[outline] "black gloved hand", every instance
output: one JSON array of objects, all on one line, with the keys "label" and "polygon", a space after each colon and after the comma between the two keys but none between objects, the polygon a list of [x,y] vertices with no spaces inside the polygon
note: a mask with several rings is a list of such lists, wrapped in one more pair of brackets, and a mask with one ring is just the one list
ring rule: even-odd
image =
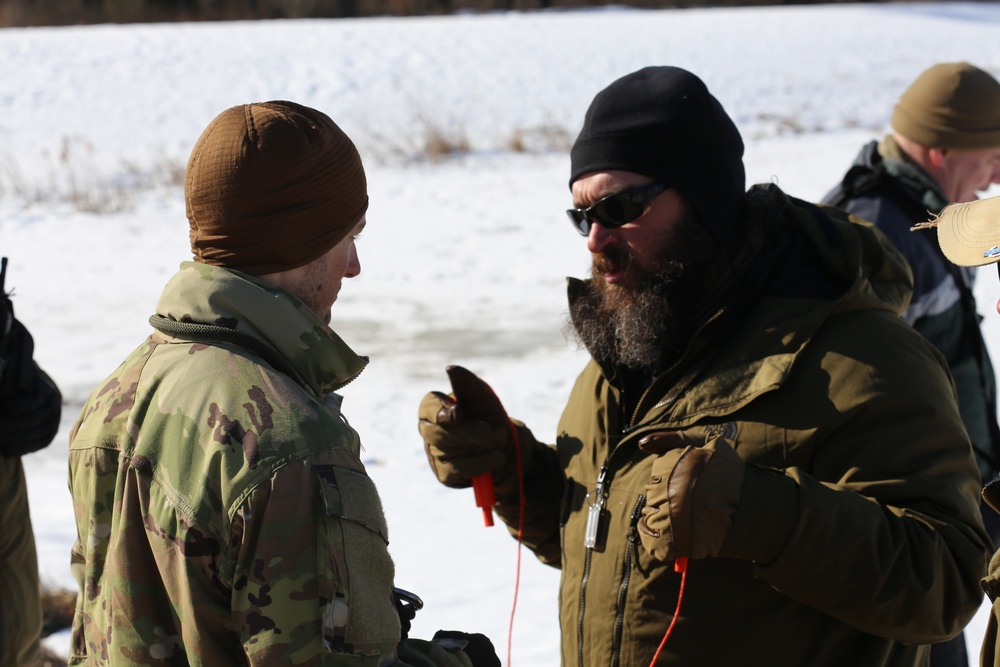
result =
[{"label": "black gloved hand", "polygon": [[48,445],[57,433],[61,412],[61,396],[54,382],[33,362],[34,342],[28,330],[16,319],[10,297],[3,291],[7,258],[3,258],[0,270],[0,455],[11,457],[21,456],[38,450]]},{"label": "black gloved hand", "polygon": [[459,649],[468,656],[474,667],[501,667],[501,662],[490,639],[481,633],[467,633],[459,631],[451,631],[439,630],[434,636],[432,640],[446,648],[455,648]]}]

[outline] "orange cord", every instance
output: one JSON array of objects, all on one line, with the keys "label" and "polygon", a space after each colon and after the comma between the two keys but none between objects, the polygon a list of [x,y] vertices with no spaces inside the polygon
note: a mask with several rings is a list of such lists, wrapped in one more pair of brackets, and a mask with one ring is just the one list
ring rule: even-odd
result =
[{"label": "orange cord", "polygon": [[[507,667],[511,667],[512,643],[513,628],[520,583],[521,561],[523,542],[523,534],[525,507],[526,501],[524,492],[522,463],[520,442],[513,422],[509,422],[510,431],[515,447],[519,488],[519,503],[516,568],[514,594],[509,623],[507,646]],[[665,633],[650,663],[650,667],[654,666],[673,631],[679,618],[683,600],[688,570],[688,557],[679,557],[674,564],[674,571],[681,574],[677,603],[672,620]]]},{"label": "orange cord", "polygon": [[[513,422],[509,422],[510,431],[515,447],[519,488],[519,503],[516,568],[514,594],[509,623],[507,646],[507,667],[511,667],[512,643],[513,628],[520,583],[521,561],[523,542],[523,534],[525,507],[526,501],[524,492],[521,450],[519,439]],[[650,663],[650,667],[654,666],[673,631],[679,618],[682,605],[688,570],[688,557],[679,557],[674,564],[674,571],[681,574],[677,603],[673,617]]]},{"label": "orange cord", "polygon": [[688,557],[680,557],[675,561],[674,568],[675,572],[681,573],[681,580],[679,588],[677,603],[673,618],[662,639],[650,663],[650,667],[654,667],[661,653],[677,622],[680,615],[688,569]]},{"label": "orange cord", "polygon": [[524,491],[521,448],[515,425],[509,421],[509,425],[516,452],[517,472],[519,483],[519,500],[518,533],[517,537],[518,545],[516,561],[516,569],[514,595],[510,617],[507,646],[507,667],[511,666],[513,624],[517,603],[520,581],[522,547],[523,543],[523,534],[525,507],[526,502]]},{"label": "orange cord", "polygon": [[[520,580],[524,519],[526,501],[524,492],[521,450],[519,439],[513,422],[509,422],[510,430],[515,447],[519,488],[519,503],[516,568],[514,594],[509,623],[507,646],[507,667],[511,667],[513,626],[517,604]],[[679,618],[683,600],[688,570],[688,557],[679,557],[674,564],[674,571],[681,574],[677,603],[672,620],[665,633],[650,663],[650,667],[654,666],[673,631]]]}]

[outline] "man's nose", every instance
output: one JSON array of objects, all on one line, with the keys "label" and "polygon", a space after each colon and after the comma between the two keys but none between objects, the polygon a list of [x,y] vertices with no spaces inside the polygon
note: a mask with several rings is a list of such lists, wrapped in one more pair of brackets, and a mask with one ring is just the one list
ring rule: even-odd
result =
[{"label": "man's nose", "polygon": [[608,229],[596,222],[592,222],[590,228],[587,238],[587,246],[589,251],[594,254],[600,253],[615,240],[616,231]]},{"label": "man's nose", "polygon": [[352,278],[360,274],[361,270],[361,265],[358,252],[355,248],[351,253],[346,272],[345,273],[345,277]]}]

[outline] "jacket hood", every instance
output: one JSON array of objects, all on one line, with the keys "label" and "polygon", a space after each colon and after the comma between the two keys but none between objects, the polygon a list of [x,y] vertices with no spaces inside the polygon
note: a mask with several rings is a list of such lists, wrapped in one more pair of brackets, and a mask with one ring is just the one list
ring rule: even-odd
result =
[{"label": "jacket hood", "polygon": [[[885,235],[872,224],[831,207],[811,204],[782,195],[790,205],[788,211],[796,231],[802,235],[811,251],[820,262],[820,269],[849,286],[836,301],[831,313],[841,313],[864,309],[886,310],[897,316],[902,314],[909,304],[913,288],[913,277],[911,269],[903,256]],[[781,296],[780,287],[773,296]],[[809,262],[804,256],[797,260]]]},{"label": "jacket hood", "polygon": [[184,339],[208,342],[226,342],[246,348],[259,355],[278,370],[287,374],[320,398],[352,381],[367,366],[368,358],[357,355],[340,337],[297,298],[281,288],[234,270],[189,261],[181,264],[180,270],[165,287],[149,324],[162,333]]}]

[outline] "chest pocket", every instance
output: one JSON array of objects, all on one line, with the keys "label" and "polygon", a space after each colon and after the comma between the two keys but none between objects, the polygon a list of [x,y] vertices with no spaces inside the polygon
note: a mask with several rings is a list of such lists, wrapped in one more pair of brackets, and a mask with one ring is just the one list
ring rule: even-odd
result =
[{"label": "chest pocket", "polygon": [[392,652],[400,639],[400,624],[392,597],[394,566],[388,552],[388,532],[381,502],[372,480],[363,472],[340,466],[327,465],[316,467],[325,515],[319,526],[318,580],[322,614],[323,647],[329,652],[362,656],[384,654]]}]

